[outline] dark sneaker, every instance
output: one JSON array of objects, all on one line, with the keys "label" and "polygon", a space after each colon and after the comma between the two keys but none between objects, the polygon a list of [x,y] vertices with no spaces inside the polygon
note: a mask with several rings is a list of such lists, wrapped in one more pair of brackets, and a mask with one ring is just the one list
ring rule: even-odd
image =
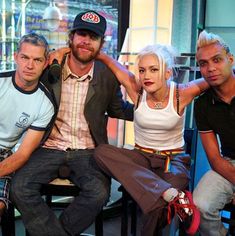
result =
[{"label": "dark sneaker", "polygon": [[188,191],[180,191],[177,197],[174,198],[168,205],[168,219],[171,219],[172,215],[171,214],[172,207],[173,208],[175,213],[177,214],[179,218],[183,223],[187,234],[192,235],[193,235],[197,232],[200,222],[200,213],[199,211],[193,202],[192,194]]}]

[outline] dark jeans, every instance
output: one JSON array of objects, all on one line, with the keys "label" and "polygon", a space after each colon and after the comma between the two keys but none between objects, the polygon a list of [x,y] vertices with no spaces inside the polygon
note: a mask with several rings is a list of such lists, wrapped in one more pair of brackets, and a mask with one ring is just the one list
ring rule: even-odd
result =
[{"label": "dark jeans", "polygon": [[[99,169],[93,157],[94,150],[80,150],[67,152],[52,149],[40,148],[34,152],[29,160],[24,167],[17,171],[12,181],[10,197],[22,215],[22,218],[26,228],[31,236],[55,236],[78,235],[86,229],[94,220],[97,214],[101,211],[103,206],[107,203],[110,191],[110,181]],[[57,177],[59,168],[62,164],[66,164],[71,168],[70,176],[70,180],[81,189],[80,193],[68,207],[63,211],[58,220],[54,213],[46,204],[41,197],[40,192],[41,184],[48,183]]]}]

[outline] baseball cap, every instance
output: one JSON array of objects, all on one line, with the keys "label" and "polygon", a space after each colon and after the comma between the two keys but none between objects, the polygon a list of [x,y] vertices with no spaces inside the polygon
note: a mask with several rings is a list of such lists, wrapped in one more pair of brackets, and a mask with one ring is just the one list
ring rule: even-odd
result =
[{"label": "baseball cap", "polygon": [[106,29],[106,19],[98,13],[94,11],[88,11],[80,13],[76,16],[74,21],[73,23],[73,27],[69,30],[72,31],[82,29],[89,30],[95,33],[100,36],[104,36]]}]

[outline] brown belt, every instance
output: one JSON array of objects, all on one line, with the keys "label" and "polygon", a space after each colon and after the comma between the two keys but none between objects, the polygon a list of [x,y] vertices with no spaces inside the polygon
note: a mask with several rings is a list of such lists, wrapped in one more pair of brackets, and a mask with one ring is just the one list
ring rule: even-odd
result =
[{"label": "brown belt", "polygon": [[135,148],[145,152],[161,155],[165,156],[178,154],[183,153],[185,152],[183,148],[172,149],[164,150],[158,150],[150,148],[143,147],[137,144],[135,144]]},{"label": "brown belt", "polygon": [[136,149],[149,153],[165,156],[166,157],[165,162],[164,172],[170,172],[171,160],[172,155],[176,155],[178,154],[185,153],[185,152],[183,148],[172,149],[164,150],[156,150],[151,148],[141,147],[140,145],[136,144],[135,145],[135,149]]}]

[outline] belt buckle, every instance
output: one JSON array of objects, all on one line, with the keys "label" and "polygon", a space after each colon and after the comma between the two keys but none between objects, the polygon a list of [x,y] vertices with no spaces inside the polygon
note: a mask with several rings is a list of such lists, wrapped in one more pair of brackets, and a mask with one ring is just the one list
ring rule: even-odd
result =
[{"label": "belt buckle", "polygon": [[160,150],[155,150],[155,154],[159,155],[163,155],[162,154]]}]

